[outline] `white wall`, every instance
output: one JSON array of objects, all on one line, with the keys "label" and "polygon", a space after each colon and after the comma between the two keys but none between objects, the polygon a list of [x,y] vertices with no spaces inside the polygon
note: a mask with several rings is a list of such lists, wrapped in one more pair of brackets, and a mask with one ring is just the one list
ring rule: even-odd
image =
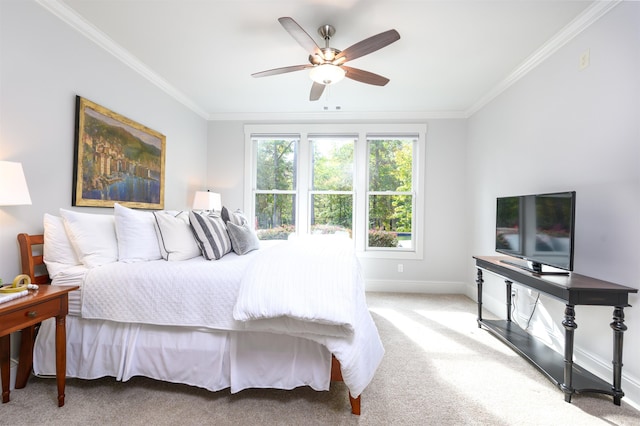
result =
[{"label": "white wall", "polygon": [[[470,237],[470,254],[494,254],[495,200],[497,196],[572,190],[577,191],[575,272],[640,289],[640,219],[640,2],[623,2],[470,119],[468,123],[468,170]],[[579,306],[576,310],[576,355],[578,362],[595,369],[599,375],[611,381],[612,333],[610,327],[612,308]],[[633,307],[625,309],[627,331],[624,336],[623,388],[629,400],[640,405],[640,299],[633,294],[629,299]],[[564,304],[543,296],[533,319],[536,329],[548,334],[549,344],[557,347],[563,336],[562,320]],[[487,306],[496,313],[504,315],[504,283],[486,273]],[[475,297],[473,262],[467,262],[468,295]],[[590,49],[591,66],[581,71],[578,66],[580,54]],[[527,318],[532,305],[525,301],[518,306]]]},{"label": "white wall", "polygon": [[[0,160],[22,162],[33,204],[29,206],[0,207],[0,277],[9,282],[19,271],[19,260],[16,236],[19,232],[38,233],[43,232],[42,219],[44,212],[57,214],[59,208],[71,208],[75,113],[75,96],[80,95],[159,132],[166,136],[166,165],[165,208],[186,209],[191,203],[194,191],[203,186],[206,174],[207,122],[169,96],[104,50],[100,48],[36,3],[23,0],[0,0]],[[76,208],[81,211],[112,213],[112,209]]]},{"label": "white wall", "polygon": [[[465,274],[467,261],[466,242],[465,178],[466,120],[458,119],[427,119],[425,182],[421,186],[426,189],[424,237],[425,241],[424,260],[393,260],[361,258],[367,286],[371,290],[458,293],[464,291]],[[243,208],[244,174],[244,122],[214,121],[209,124],[208,171],[208,188],[221,192],[224,204],[232,208]],[[397,263],[403,263],[404,272],[398,273]]]},{"label": "white wall", "polygon": [[244,156],[245,144],[243,123],[238,121],[213,121],[209,123],[207,156],[208,172],[207,188],[213,191],[220,192],[223,205],[234,210],[239,208],[244,210]]}]

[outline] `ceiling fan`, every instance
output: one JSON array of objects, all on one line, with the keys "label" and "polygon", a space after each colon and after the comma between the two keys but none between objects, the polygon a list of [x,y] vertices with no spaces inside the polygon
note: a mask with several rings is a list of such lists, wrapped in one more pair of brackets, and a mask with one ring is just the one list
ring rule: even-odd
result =
[{"label": "ceiling fan", "polygon": [[310,101],[317,101],[323,93],[326,86],[336,83],[346,77],[359,82],[380,86],[386,85],[390,80],[374,73],[344,65],[345,63],[378,50],[400,39],[399,33],[394,29],[386,31],[363,40],[342,51],[329,46],[330,39],[335,33],[335,28],[330,25],[324,25],[317,29],[325,41],[325,47],[320,48],[304,29],[293,19],[289,17],[282,17],[277,19],[283,27],[309,54],[309,64],[296,65],[272,69],[252,74],[253,77],[262,77],[275,75],[307,69],[311,69],[310,76],[313,81],[310,93]]}]

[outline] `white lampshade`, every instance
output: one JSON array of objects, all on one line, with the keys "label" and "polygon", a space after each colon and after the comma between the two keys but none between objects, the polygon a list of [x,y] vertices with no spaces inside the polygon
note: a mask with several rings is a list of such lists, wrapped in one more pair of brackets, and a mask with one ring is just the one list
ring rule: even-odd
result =
[{"label": "white lampshade", "polygon": [[324,65],[319,65],[312,68],[309,75],[312,80],[320,84],[330,85],[336,83],[340,81],[344,78],[346,73],[344,69],[338,66],[330,64],[322,64]]},{"label": "white lampshade", "polygon": [[21,205],[28,205],[32,204],[23,170],[21,163],[5,161],[0,161],[0,206]]},{"label": "white lampshade", "polygon": [[192,208],[196,210],[220,211],[222,209],[221,194],[208,191],[197,191],[195,194],[194,200]]}]

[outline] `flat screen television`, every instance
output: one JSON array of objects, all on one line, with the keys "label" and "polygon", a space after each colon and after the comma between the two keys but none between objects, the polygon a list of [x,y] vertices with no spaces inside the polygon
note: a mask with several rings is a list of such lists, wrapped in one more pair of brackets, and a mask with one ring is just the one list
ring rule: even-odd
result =
[{"label": "flat screen television", "polygon": [[[576,195],[574,191],[556,193],[503,197],[497,198],[496,219],[496,231],[495,250],[500,253],[528,261],[526,262],[505,262],[538,274],[557,273],[567,273],[573,270],[575,219],[575,205]],[[543,269],[543,264],[552,267]]]}]

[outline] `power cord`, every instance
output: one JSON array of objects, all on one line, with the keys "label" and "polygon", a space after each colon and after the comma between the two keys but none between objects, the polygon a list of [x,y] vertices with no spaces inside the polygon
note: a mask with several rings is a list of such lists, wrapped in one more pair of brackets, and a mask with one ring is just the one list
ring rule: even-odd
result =
[{"label": "power cord", "polygon": [[540,296],[540,294],[538,291],[537,297],[534,303],[534,306],[530,315],[527,321],[527,325],[526,325],[525,329],[526,331],[529,327],[530,323],[538,305],[539,300]]},{"label": "power cord", "polygon": [[511,318],[515,323],[519,325],[519,324],[517,320],[517,300],[518,292],[513,290],[511,290]]}]

